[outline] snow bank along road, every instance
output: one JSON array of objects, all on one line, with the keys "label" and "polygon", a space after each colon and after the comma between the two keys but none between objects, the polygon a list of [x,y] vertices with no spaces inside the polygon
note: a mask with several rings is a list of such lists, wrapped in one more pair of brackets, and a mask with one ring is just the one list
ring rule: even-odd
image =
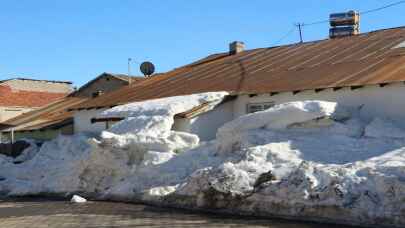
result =
[{"label": "snow bank along road", "polygon": [[228,213],[279,217],[347,224],[405,227],[405,132],[396,121],[377,117],[370,121],[362,119],[358,112],[361,107],[341,107],[335,103],[319,101],[292,102],[279,105],[265,111],[246,115],[227,123],[218,130],[216,140],[201,143],[197,135],[171,130],[174,116],[206,102],[220,102],[227,93],[207,93],[168,98],[119,106],[105,112],[101,116],[121,116],[126,118],[103,133],[98,139],[82,135],[62,137],[46,143],[40,148],[28,148],[19,159],[25,161],[20,164],[14,164],[12,158],[0,157],[0,191],[3,195],[12,196],[39,194],[71,194],[76,193],[95,199],[105,199],[124,200],[187,208],[219,211]]}]

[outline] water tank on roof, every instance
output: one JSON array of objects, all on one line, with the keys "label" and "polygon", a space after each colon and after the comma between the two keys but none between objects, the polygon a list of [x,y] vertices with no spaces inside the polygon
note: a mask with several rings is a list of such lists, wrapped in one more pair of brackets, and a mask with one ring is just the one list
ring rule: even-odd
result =
[{"label": "water tank on roof", "polygon": [[334,27],[330,28],[329,33],[330,38],[343,37],[347,36],[358,35],[359,34],[359,30],[357,26],[345,26],[343,27]]},{"label": "water tank on roof", "polygon": [[360,16],[358,12],[353,10],[343,13],[336,13],[330,14],[330,25],[334,27],[337,26],[352,26],[359,25],[360,20]]},{"label": "water tank on roof", "polygon": [[356,11],[352,10],[344,13],[336,13],[330,14],[330,23],[331,27],[329,31],[330,37],[331,38],[343,37],[347,36],[358,35],[360,32],[359,26],[360,20],[360,14]]}]

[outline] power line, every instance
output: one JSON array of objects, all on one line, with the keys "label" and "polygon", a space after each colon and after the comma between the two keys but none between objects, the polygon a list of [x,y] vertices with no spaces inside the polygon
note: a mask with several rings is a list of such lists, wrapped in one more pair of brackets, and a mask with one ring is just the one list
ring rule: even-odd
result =
[{"label": "power line", "polygon": [[[394,2],[377,8],[359,12],[360,15],[364,15],[375,12],[379,11],[396,6],[405,3],[405,0],[401,0],[401,1]],[[308,26],[318,25],[320,24],[329,23],[329,20],[319,20],[321,21],[316,21],[309,23],[300,23],[296,24],[296,25],[300,32],[299,34],[300,36],[300,40],[302,43],[302,28]]]},{"label": "power line", "polygon": [[[363,15],[364,15],[375,12],[379,11],[396,6],[405,3],[405,0],[401,0],[403,1],[399,1],[382,6],[377,8],[364,11],[363,11],[358,14]],[[303,23],[300,25],[305,26],[309,26],[321,24],[327,23],[330,21],[328,20],[319,20],[321,21],[317,21],[309,23]]]},{"label": "power line", "polygon": [[320,20],[322,21],[317,21],[309,23],[304,23],[300,24],[303,26],[309,26],[321,24],[327,23],[330,21],[328,20]]},{"label": "power line", "polygon": [[275,42],[274,41],[274,45],[276,45],[283,41],[284,40],[288,37],[294,32],[296,31],[296,26],[294,25],[289,31],[278,40]]},{"label": "power line", "polygon": [[384,6],[377,8],[369,10],[362,12],[359,13],[362,15],[368,14],[374,12],[375,12],[388,8],[402,4],[404,4],[405,2],[405,0],[401,1],[398,1]]},{"label": "power line", "polygon": [[[287,32],[287,33],[274,43],[274,45],[277,45],[278,44],[288,37],[295,31],[298,29],[299,30],[300,40],[302,42],[303,42],[302,33],[302,28],[304,27],[322,24],[329,23],[329,19],[325,20],[322,20],[316,21],[309,23],[299,23],[295,24],[293,28]],[[388,4],[377,8],[364,11],[363,11],[358,14],[363,15],[379,11],[396,6],[405,3],[405,0],[401,0],[403,1],[399,1]]]}]

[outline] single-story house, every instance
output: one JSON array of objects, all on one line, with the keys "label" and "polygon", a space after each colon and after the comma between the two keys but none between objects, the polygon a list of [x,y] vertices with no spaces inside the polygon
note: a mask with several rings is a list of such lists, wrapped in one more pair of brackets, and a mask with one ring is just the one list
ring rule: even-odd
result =
[{"label": "single-story house", "polygon": [[[211,55],[198,61],[166,73],[154,76],[138,84],[120,89],[109,94],[100,96],[93,100],[81,103],[70,108],[74,113],[75,123],[82,126],[75,128],[75,132],[89,131],[98,132],[107,126],[97,122],[101,127],[96,129],[90,121],[100,112],[108,108],[127,103],[157,98],[206,92],[221,91],[227,91],[236,98],[226,103],[227,108],[218,113],[227,117],[222,118],[224,122],[245,114],[262,110],[283,102],[313,99],[338,102],[347,106],[362,106],[361,114],[366,117],[377,116],[395,118],[405,118],[405,80],[405,26],[396,28],[386,29],[345,37],[339,37],[316,41],[274,47],[245,50],[243,43],[239,42],[232,43],[228,52]],[[207,130],[203,127],[196,127],[201,133]],[[193,127],[183,125],[182,129],[192,129]],[[213,122],[217,118],[210,118]],[[175,124],[174,128],[180,126]],[[209,138],[215,137],[211,134]]]},{"label": "single-story house", "polygon": [[0,81],[0,123],[23,113],[31,111],[60,99],[68,95],[73,89],[71,86],[71,82],[61,81],[39,80],[24,78],[14,78]]},{"label": "single-story house", "polygon": [[74,134],[73,123],[73,113],[67,111],[68,108],[101,95],[143,80],[143,77],[132,77],[119,74],[104,73],[87,83],[77,90],[65,97],[33,111],[25,113],[16,117],[0,123],[0,130],[4,140],[12,141],[24,138],[29,138],[39,140],[48,140],[54,138],[60,134]]}]

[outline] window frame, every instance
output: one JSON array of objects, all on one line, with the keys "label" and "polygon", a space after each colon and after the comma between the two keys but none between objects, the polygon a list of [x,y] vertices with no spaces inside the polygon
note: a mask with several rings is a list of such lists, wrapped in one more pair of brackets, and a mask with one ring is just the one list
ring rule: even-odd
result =
[{"label": "window frame", "polygon": [[[266,110],[266,109],[270,108],[275,106],[275,102],[273,101],[269,101],[271,102],[262,102],[248,103],[246,106],[246,113],[249,114],[257,112]],[[252,110],[252,106],[256,106],[259,107],[260,105],[260,108],[256,108],[255,107],[256,111],[250,111]],[[267,105],[267,108],[266,107]]]}]

